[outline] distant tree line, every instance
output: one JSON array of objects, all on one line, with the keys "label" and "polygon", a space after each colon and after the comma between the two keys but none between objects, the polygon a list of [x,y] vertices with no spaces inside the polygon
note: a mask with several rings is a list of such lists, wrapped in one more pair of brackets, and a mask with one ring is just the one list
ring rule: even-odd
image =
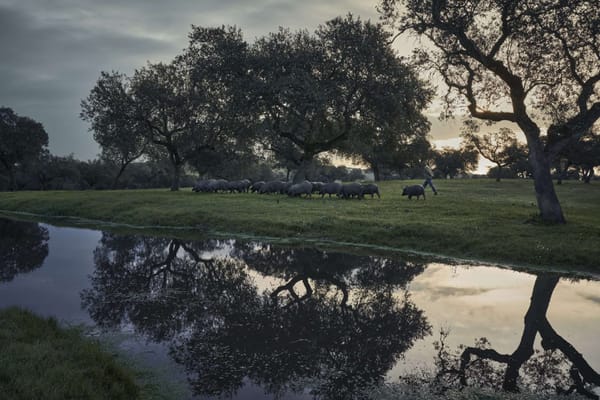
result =
[{"label": "distant tree line", "polygon": [[[102,154],[98,159],[85,161],[77,160],[73,155],[63,156],[52,155],[47,148],[47,135],[42,125],[26,117],[20,117],[8,108],[3,108],[3,138],[0,165],[0,190],[61,190],[166,188],[172,185],[172,166],[168,159],[135,158],[123,168],[123,163]],[[497,164],[488,170],[488,176],[498,180],[510,178],[532,178],[532,171],[525,146],[517,141],[515,133],[505,129],[485,134],[473,133],[477,128],[467,122],[463,135],[463,143],[459,149],[448,148],[434,149],[426,139],[411,144],[391,153],[395,154],[396,158],[381,151],[376,166],[370,165],[376,180],[397,179],[419,179],[423,177],[423,165],[431,165],[436,178],[454,178],[471,174],[477,167],[479,155]],[[233,180],[244,177],[254,181],[283,179],[288,181],[297,166],[275,153],[260,155],[240,150],[227,154],[208,151],[191,158],[179,179],[182,186],[193,186],[201,170],[204,177]],[[560,155],[553,164],[553,175],[559,183],[565,179],[576,179],[588,183],[595,177],[594,170],[600,163],[600,135],[591,132],[576,145]],[[312,181],[351,181],[365,179],[364,169],[333,165],[328,154],[321,154],[305,166],[305,177]],[[18,130],[14,128],[6,129],[7,121],[9,117],[35,129]]]},{"label": "distant tree line", "polygon": [[[167,188],[171,186],[172,175],[169,163],[162,161],[140,161],[132,162],[120,177],[118,184],[114,186],[114,179],[118,166],[108,161],[100,159],[84,161],[76,159],[73,155],[63,156],[52,155],[47,150],[34,158],[25,160],[13,169],[14,180],[12,184],[7,173],[0,167],[0,191],[19,190],[85,190],[160,188]],[[249,177],[252,181],[285,179],[285,171],[274,167],[267,163],[258,163],[239,167],[236,163],[228,168],[210,175],[224,179],[233,179],[241,175]],[[318,159],[313,162],[307,172],[307,177],[311,180],[332,181],[336,180],[349,181],[360,180],[366,178],[361,170],[342,166],[334,166],[327,161]],[[180,181],[183,186],[190,187],[198,180],[197,175],[187,172],[181,175]]]},{"label": "distant tree line", "polygon": [[[507,128],[501,128],[497,131],[493,131],[483,134],[479,134],[480,126],[472,120],[467,120],[461,135],[463,139],[462,148],[463,154],[473,151],[496,165],[488,170],[488,176],[495,178],[498,182],[502,178],[533,178],[533,168],[530,162],[527,148],[525,144],[518,142],[515,132]],[[600,136],[591,128],[581,139],[571,146],[564,149],[552,160],[550,172],[559,185],[565,179],[577,179],[589,184],[595,174],[594,170],[600,166]]]}]

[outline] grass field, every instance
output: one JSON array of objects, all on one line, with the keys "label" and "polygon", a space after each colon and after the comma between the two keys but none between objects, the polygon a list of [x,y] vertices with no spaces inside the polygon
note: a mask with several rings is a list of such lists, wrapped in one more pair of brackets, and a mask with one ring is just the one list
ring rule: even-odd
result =
[{"label": "grass field", "polygon": [[[75,217],[89,219],[84,225],[106,229],[99,221],[132,225],[153,231],[163,228],[191,228],[186,235],[229,234],[233,236],[246,235],[286,239],[291,242],[331,243],[342,246],[373,245],[373,253],[385,248],[420,251],[453,257],[491,262],[598,272],[600,267],[600,185],[569,181],[556,187],[568,223],[563,226],[551,226],[536,222],[537,208],[531,180],[507,180],[500,182],[489,180],[437,180],[436,184],[440,193],[435,197],[428,189],[426,201],[401,197],[402,186],[416,182],[398,181],[380,183],[382,198],[359,200],[289,198],[279,195],[193,193],[189,188],[174,193],[167,190],[79,191],[0,193],[0,208],[7,216],[17,212],[26,212],[48,217]],[[74,220],[62,220],[63,224],[76,224]]]}]

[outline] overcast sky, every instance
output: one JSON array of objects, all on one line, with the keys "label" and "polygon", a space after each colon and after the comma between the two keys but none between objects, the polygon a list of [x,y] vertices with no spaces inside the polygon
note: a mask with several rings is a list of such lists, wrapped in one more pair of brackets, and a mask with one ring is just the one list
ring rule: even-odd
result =
[{"label": "overcast sky", "polygon": [[[88,95],[101,71],[115,70],[129,74],[147,62],[169,61],[187,45],[187,37],[191,24],[202,26],[237,25],[248,41],[284,26],[294,29],[306,28],[312,30],[329,19],[350,12],[363,18],[377,20],[376,0],[171,0],[129,0],[125,2],[114,0],[0,0],[0,105],[12,108],[17,114],[31,117],[43,124],[49,135],[51,152],[58,155],[73,154],[83,160],[94,158],[99,152],[86,123],[79,119],[80,101]],[[431,134],[434,139],[446,139],[458,136],[458,123],[442,124],[436,119],[440,112],[432,108],[429,112],[433,126]],[[408,55],[410,43],[405,40],[396,43],[400,53]]]}]

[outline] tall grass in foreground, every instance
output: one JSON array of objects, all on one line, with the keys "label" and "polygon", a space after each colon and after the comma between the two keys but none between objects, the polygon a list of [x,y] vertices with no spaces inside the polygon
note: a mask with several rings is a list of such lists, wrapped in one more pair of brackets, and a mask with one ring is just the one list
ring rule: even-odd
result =
[{"label": "tall grass in foreground", "polygon": [[164,399],[172,398],[162,392],[152,374],[123,364],[132,364],[112,354],[97,341],[84,337],[81,330],[77,328],[61,328],[54,318],[46,319],[40,318],[27,311],[14,308],[0,310],[0,400],[20,400],[109,399],[113,400],[152,399]]}]

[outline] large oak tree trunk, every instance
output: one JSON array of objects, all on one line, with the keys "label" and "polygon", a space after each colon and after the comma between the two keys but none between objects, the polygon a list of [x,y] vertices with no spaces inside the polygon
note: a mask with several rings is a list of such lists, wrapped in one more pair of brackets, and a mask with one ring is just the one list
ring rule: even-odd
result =
[{"label": "large oak tree trunk", "polygon": [[295,184],[300,183],[306,180],[307,173],[312,163],[312,156],[305,155],[301,161],[299,166],[294,176],[293,183]]},{"label": "large oak tree trunk", "polygon": [[111,189],[117,189],[119,180],[128,165],[128,162],[127,164],[123,164],[120,168],[111,185]]},{"label": "large oak tree trunk", "polygon": [[9,190],[11,191],[15,191],[17,190],[17,186],[15,174],[14,170],[10,168],[8,168],[9,180]]},{"label": "large oak tree trunk", "polygon": [[17,189],[16,184],[16,180],[15,173],[13,167],[13,165],[7,161],[3,159],[0,159],[0,163],[4,168],[7,172],[9,176],[9,191],[14,191]]},{"label": "large oak tree trunk", "polygon": [[550,161],[544,151],[541,142],[537,143],[529,143],[529,160],[533,170],[533,176],[537,203],[541,219],[546,222],[562,224],[566,222],[563,214],[562,209],[555,191],[550,171]]},{"label": "large oak tree trunk", "polygon": [[379,181],[381,180],[380,171],[380,170],[377,164],[375,163],[373,163],[372,166],[372,168],[374,176],[374,180],[378,182]]},{"label": "large oak tree trunk", "polygon": [[181,164],[179,163],[174,163],[173,166],[173,173],[171,185],[170,191],[178,191],[180,186],[180,182]]}]

